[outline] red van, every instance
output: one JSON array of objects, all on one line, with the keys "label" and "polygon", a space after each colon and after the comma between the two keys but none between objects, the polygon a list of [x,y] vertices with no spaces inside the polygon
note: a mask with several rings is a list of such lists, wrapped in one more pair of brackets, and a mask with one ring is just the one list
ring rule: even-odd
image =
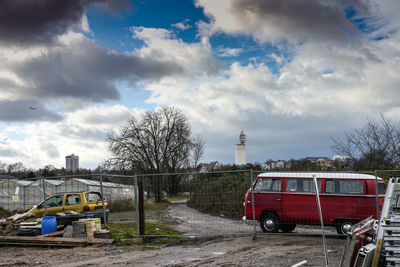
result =
[{"label": "red van", "polygon": [[[300,173],[288,173],[271,172],[258,175],[253,185],[255,219],[260,221],[262,232],[272,233],[280,231],[289,232],[294,230],[297,224],[320,224],[313,177],[316,175],[324,224],[328,226],[335,226],[339,234],[345,234],[352,225],[370,216],[376,217],[376,195],[375,176],[371,175],[350,173],[318,173],[314,172]],[[244,220],[253,220],[251,188],[245,195],[245,213]],[[382,178],[378,178],[378,196],[379,210],[381,210],[385,195],[385,183]]]}]

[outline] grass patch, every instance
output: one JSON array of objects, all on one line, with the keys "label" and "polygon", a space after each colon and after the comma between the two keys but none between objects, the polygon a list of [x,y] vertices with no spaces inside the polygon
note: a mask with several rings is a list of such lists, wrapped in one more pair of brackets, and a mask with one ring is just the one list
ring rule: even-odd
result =
[{"label": "grass patch", "polygon": [[[145,215],[146,219],[145,228],[145,233],[144,240],[154,242],[159,244],[164,243],[168,243],[173,240],[180,239],[177,235],[181,235],[182,232],[177,231],[171,226],[167,223],[161,220],[162,215],[166,212],[167,207],[169,206],[169,202],[161,202],[157,203],[152,200],[147,200],[145,204]],[[130,210],[132,211],[111,212],[110,217],[110,223],[107,224],[114,228],[124,231],[124,232],[119,231],[114,229],[109,229],[111,232],[114,240],[119,241],[123,239],[132,238],[137,236],[137,227],[136,223],[132,222],[124,222],[130,217],[131,221],[136,221],[136,210]],[[163,237],[146,237],[146,235],[157,235],[161,236],[168,235],[173,235],[175,236]]]},{"label": "grass patch", "polygon": [[168,197],[168,202],[183,200],[187,200],[191,199],[187,196],[183,197],[173,196],[175,197]]},{"label": "grass patch", "polygon": [[[137,225],[133,223],[134,224],[113,223],[108,224],[108,225],[114,228],[124,231],[125,232],[121,232],[114,229],[109,229],[112,234],[113,238],[116,240],[120,240],[126,238],[131,238],[137,236]],[[170,225],[165,222],[160,222],[152,223],[154,222],[149,223],[151,222],[145,224],[145,235],[180,235],[183,233],[178,231],[177,231],[170,226]]]},{"label": "grass patch", "polygon": [[165,211],[165,209],[169,206],[169,202],[165,201],[161,202],[154,202],[154,199],[149,200],[145,201],[145,206],[144,204],[145,211],[154,211],[158,210],[161,211]]},{"label": "grass patch", "polygon": [[[155,203],[153,198],[145,201],[145,214],[146,220],[158,221],[160,218],[164,213],[169,204],[168,202],[163,202]],[[136,221],[136,207],[134,207],[134,208],[122,211],[116,211],[111,209],[110,217],[109,219],[110,223],[118,223],[124,221]]]}]

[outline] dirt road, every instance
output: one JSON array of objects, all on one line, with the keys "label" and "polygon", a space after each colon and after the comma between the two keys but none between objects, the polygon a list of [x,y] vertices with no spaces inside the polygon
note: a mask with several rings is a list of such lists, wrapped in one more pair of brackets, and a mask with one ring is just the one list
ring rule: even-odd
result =
[{"label": "dirt road", "polygon": [[[200,235],[216,235],[239,234],[250,234],[254,232],[254,226],[252,222],[248,222],[246,223],[240,220],[234,220],[224,217],[223,215],[219,216],[213,216],[206,214],[200,212],[187,206],[186,201],[173,201],[166,211],[168,216],[167,220],[174,225],[174,228],[187,234]],[[310,226],[298,225],[293,232],[295,234],[300,234],[321,235],[321,229],[317,226]],[[325,227],[325,231],[326,235],[336,236],[336,230],[332,227]],[[258,222],[256,222],[256,231],[261,234],[262,232]]]},{"label": "dirt road", "polygon": [[[9,247],[0,247],[0,266],[106,266],[212,266],[289,266],[307,259],[307,264],[302,266],[324,266],[324,257],[322,245],[322,240],[320,236],[310,234],[306,236],[294,234],[257,235],[257,239],[253,240],[252,232],[253,226],[221,217],[214,217],[200,213],[188,207],[183,203],[174,203],[168,209],[166,218],[172,222],[174,227],[192,234],[222,233],[226,236],[212,237],[188,238],[164,245],[157,245],[149,243],[145,245],[93,247],[66,249],[48,249]],[[329,266],[338,266],[345,240],[333,235],[327,238]],[[228,237],[226,234],[232,233],[233,230],[246,232],[246,235]],[[299,227],[295,231],[312,231],[319,232],[318,228]]]},{"label": "dirt road", "polygon": [[[0,248],[0,266],[96,266],[184,266],[289,266],[306,259],[308,263],[304,266],[324,266],[324,260],[321,241],[318,237],[263,235],[253,241],[251,236],[199,239],[188,239],[172,246],[129,246],[123,247],[119,246],[78,248],[68,249],[52,249],[22,248],[12,247]],[[329,266],[338,266],[344,240],[336,238],[328,238],[328,253],[330,262]]]}]

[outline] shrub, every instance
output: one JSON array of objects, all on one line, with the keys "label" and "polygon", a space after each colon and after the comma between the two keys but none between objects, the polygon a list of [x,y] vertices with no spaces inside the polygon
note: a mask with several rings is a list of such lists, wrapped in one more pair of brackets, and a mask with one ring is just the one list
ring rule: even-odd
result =
[{"label": "shrub", "polygon": [[118,200],[106,201],[108,202],[109,210],[113,212],[116,211],[122,211],[131,210],[136,208],[135,202],[131,199],[128,199],[124,200]]},{"label": "shrub", "polygon": [[250,179],[248,173],[234,173],[232,174],[210,174],[203,176],[196,177],[192,182],[192,196],[189,202],[189,206],[203,212],[215,215],[222,215],[240,220],[244,214],[244,210],[243,203],[245,194],[250,186]]}]

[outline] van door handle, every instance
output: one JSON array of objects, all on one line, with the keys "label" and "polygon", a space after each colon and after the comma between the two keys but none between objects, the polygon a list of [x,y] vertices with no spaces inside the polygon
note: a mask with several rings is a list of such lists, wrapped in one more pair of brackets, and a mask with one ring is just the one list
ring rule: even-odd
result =
[{"label": "van door handle", "polygon": [[280,201],[281,201],[281,198],[278,198],[275,200]]}]

